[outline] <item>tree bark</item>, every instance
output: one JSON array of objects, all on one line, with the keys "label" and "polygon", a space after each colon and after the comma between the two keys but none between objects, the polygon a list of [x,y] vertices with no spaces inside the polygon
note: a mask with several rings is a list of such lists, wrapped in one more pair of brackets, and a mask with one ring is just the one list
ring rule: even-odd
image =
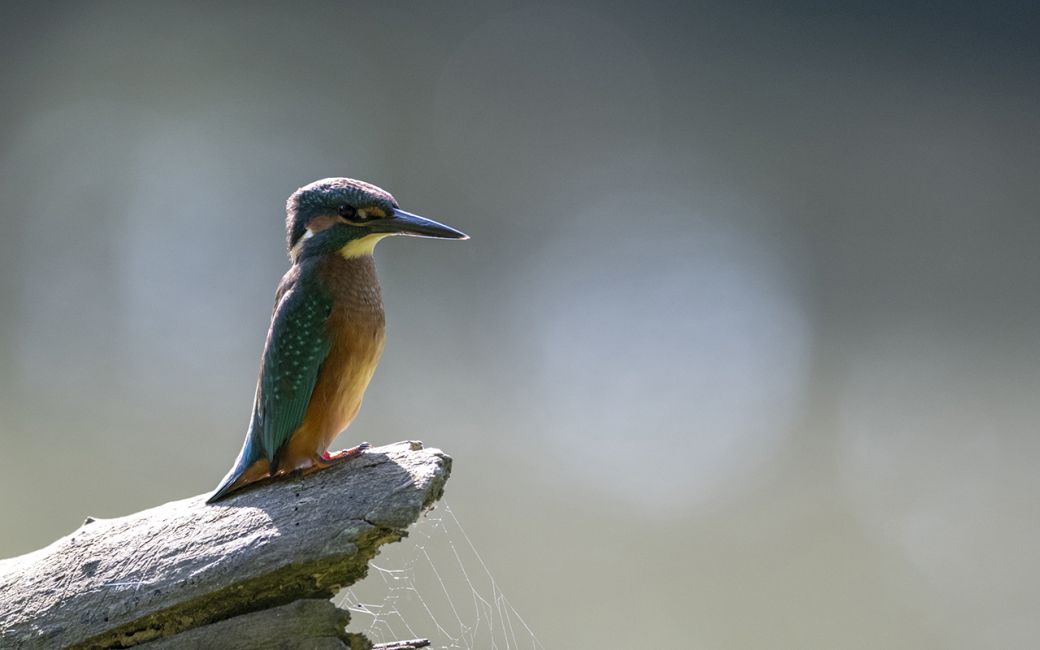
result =
[{"label": "tree bark", "polygon": [[[311,629],[311,647],[367,647],[367,641],[343,632],[348,613],[308,601],[281,607],[302,599],[328,599],[340,588],[350,585],[366,575],[368,563],[383,543],[399,541],[413,522],[440,497],[451,469],[451,457],[413,441],[368,450],[360,457],[306,477],[269,481],[208,506],[203,495],[169,503],[125,517],[106,520],[89,518],[80,529],[33,553],[0,562],[0,647],[122,648],[166,638],[153,647],[294,647],[292,639],[300,639],[299,624]],[[267,636],[243,646],[227,644],[242,637],[247,627]],[[205,645],[222,637],[227,643]]]}]

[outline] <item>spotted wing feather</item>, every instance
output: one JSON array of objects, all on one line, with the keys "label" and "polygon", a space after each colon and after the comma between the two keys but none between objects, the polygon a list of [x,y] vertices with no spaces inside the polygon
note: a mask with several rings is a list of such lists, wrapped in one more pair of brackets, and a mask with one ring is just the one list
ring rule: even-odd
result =
[{"label": "spotted wing feather", "polygon": [[307,287],[300,281],[282,294],[275,311],[265,346],[254,410],[254,421],[250,429],[275,471],[278,452],[303,421],[322,366],[331,346],[326,327],[331,308],[330,300],[316,287]]},{"label": "spotted wing feather", "polygon": [[238,481],[254,463],[266,457],[271,473],[277,470],[278,453],[303,421],[322,366],[331,346],[326,333],[326,322],[331,311],[331,301],[316,283],[307,281],[307,272],[295,268],[283,280],[276,293],[276,302],[264,350],[260,375],[257,385],[251,422],[241,450],[233,466],[206,502],[216,503],[234,489]]}]

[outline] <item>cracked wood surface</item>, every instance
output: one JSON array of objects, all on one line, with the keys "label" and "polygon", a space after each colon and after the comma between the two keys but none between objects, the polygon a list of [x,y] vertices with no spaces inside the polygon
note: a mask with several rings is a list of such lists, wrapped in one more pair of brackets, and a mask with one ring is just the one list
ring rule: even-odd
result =
[{"label": "cracked wood surface", "polygon": [[441,495],[451,468],[451,458],[436,449],[424,449],[420,443],[406,442],[371,449],[358,458],[310,476],[267,482],[207,507],[204,494],[115,519],[89,520],[81,528],[38,551],[0,562],[0,647],[127,647],[258,610],[271,608],[305,598],[329,598],[339,588],[360,580],[380,545],[401,539],[409,525]]}]

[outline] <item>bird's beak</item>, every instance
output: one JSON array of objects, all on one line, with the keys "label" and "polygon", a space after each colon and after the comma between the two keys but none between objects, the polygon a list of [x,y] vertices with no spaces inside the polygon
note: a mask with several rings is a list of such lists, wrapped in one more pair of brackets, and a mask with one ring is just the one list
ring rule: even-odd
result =
[{"label": "bird's beak", "polygon": [[465,233],[437,222],[396,208],[390,218],[376,221],[371,225],[374,231],[422,237],[464,240],[470,238]]}]

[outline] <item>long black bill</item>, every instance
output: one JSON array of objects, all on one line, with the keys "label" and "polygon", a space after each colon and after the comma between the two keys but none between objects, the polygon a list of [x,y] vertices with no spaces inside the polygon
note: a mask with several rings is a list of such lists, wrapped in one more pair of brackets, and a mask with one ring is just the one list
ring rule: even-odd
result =
[{"label": "long black bill", "polygon": [[464,240],[470,238],[465,233],[440,223],[396,208],[391,218],[373,222],[373,230],[413,236]]}]

